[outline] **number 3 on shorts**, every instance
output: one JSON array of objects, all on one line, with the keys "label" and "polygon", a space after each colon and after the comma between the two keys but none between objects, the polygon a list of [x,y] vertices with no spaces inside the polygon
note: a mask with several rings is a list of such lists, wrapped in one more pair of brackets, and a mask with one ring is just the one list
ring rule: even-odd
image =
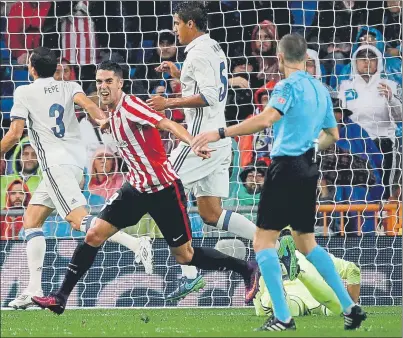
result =
[{"label": "number 3 on shorts", "polygon": [[103,211],[106,207],[107,206],[112,204],[115,199],[119,196],[119,193],[117,192],[115,192],[106,202],[100,211]]}]

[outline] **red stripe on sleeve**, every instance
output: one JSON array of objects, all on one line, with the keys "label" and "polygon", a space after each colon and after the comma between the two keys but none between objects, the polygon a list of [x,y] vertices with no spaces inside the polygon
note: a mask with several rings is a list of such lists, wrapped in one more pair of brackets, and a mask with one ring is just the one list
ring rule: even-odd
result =
[{"label": "red stripe on sleeve", "polygon": [[139,119],[147,122],[154,127],[156,126],[156,125],[159,121],[154,117],[145,113],[141,112],[137,109],[135,105],[133,105],[125,100],[124,101],[122,105],[124,109]]},{"label": "red stripe on sleeve", "polygon": [[130,96],[130,97],[133,101],[149,111],[151,113],[155,114],[164,118],[166,116],[164,116],[160,113],[150,107],[144,102],[135,96],[133,95]]},{"label": "red stripe on sleeve", "polygon": [[[147,182],[148,187],[153,187],[154,185],[152,178],[152,177],[148,171],[142,160],[140,155],[135,150],[134,146],[127,135],[124,129],[124,122],[123,120],[119,128],[120,134],[122,138],[127,144],[128,149],[138,165],[139,165],[140,169],[145,175]],[[139,141],[136,136],[136,132],[135,134],[136,129],[128,123],[128,127],[130,128],[133,133],[135,138],[136,138],[137,142]],[[144,153],[144,149],[143,147],[143,151]],[[135,166],[132,167],[135,168]]]}]

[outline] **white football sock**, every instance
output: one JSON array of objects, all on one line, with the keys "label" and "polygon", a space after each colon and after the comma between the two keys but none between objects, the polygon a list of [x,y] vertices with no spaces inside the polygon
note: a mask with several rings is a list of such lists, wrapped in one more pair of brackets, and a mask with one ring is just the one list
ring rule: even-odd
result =
[{"label": "white football sock", "polygon": [[119,231],[109,238],[108,237],[108,241],[118,243],[128,248],[134,252],[135,252],[139,249],[140,245],[140,238],[134,237],[122,231]]},{"label": "white football sock", "polygon": [[[140,245],[140,238],[134,237],[122,231],[119,231],[116,233],[107,240],[113,242],[123,245],[132,251],[135,252],[139,249]],[[96,220],[96,216],[86,215],[81,222],[80,226],[80,230],[84,232],[87,232],[91,227],[95,226]]]},{"label": "white football sock", "polygon": [[91,215],[86,215],[82,220],[80,226],[80,231],[84,232],[85,233],[92,227],[95,225],[96,217]]},{"label": "white football sock", "polygon": [[185,265],[181,265],[182,272],[182,276],[184,276],[188,278],[189,279],[195,279],[197,276],[198,272],[196,267],[194,266]]},{"label": "white football sock", "polygon": [[[244,216],[240,214],[227,210],[223,210],[218,221],[216,225],[218,229],[225,230],[243,238],[253,241],[256,229],[256,225]],[[280,245],[278,239],[276,242],[276,250],[278,250]]]},{"label": "white football sock", "polygon": [[29,283],[27,289],[28,292],[36,293],[42,290],[42,284],[41,286],[43,265],[45,256],[46,248],[46,243],[43,232],[42,228],[35,228],[31,229],[25,229],[26,240],[27,242],[26,249],[27,259],[29,271]]},{"label": "white football sock", "polygon": [[256,229],[256,225],[249,220],[244,216],[240,214],[227,210],[223,210],[221,214],[217,223],[217,228],[220,229],[225,230],[239,236],[249,240],[253,240]]}]

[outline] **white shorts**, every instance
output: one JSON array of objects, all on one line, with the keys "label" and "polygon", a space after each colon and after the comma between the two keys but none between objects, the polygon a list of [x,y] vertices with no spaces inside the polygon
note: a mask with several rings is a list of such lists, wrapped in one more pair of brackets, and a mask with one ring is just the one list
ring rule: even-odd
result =
[{"label": "white shorts", "polygon": [[227,146],[222,147],[211,153],[211,158],[205,160],[195,155],[189,146],[180,143],[178,147],[173,150],[170,157],[170,161],[174,169],[178,174],[182,182],[187,193],[192,192],[196,198],[204,196],[211,196],[224,198],[228,197],[229,191],[229,169],[231,162],[231,143]]},{"label": "white shorts", "polygon": [[29,204],[36,205],[43,205],[52,209],[56,209],[62,218],[65,218],[70,212],[76,208],[87,204],[86,198],[84,196],[81,191],[80,184],[83,177],[83,170],[77,166],[69,165],[63,165],[59,166],[53,166],[47,169],[43,173],[43,177],[32,197]]}]

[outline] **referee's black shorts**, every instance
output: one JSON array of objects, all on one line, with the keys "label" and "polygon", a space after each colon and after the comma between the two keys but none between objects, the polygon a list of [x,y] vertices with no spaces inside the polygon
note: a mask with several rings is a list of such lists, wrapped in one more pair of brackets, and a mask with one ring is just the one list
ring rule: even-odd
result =
[{"label": "referee's black shorts", "polygon": [[284,156],[274,158],[267,171],[258,208],[257,227],[269,230],[280,230],[289,225],[295,230],[304,233],[313,233],[314,229],[316,209],[316,191],[319,174],[317,165],[312,161],[314,150],[312,149],[298,157]]},{"label": "referee's black shorts", "polygon": [[127,182],[110,198],[98,216],[98,218],[107,221],[118,229],[122,229],[137,224],[143,216],[148,212],[158,226],[169,246],[174,247],[180,246],[191,240],[191,230],[190,221],[187,212],[187,201],[183,186],[180,180],[172,182],[171,186],[159,191],[152,193],[142,193],[137,190]]}]

